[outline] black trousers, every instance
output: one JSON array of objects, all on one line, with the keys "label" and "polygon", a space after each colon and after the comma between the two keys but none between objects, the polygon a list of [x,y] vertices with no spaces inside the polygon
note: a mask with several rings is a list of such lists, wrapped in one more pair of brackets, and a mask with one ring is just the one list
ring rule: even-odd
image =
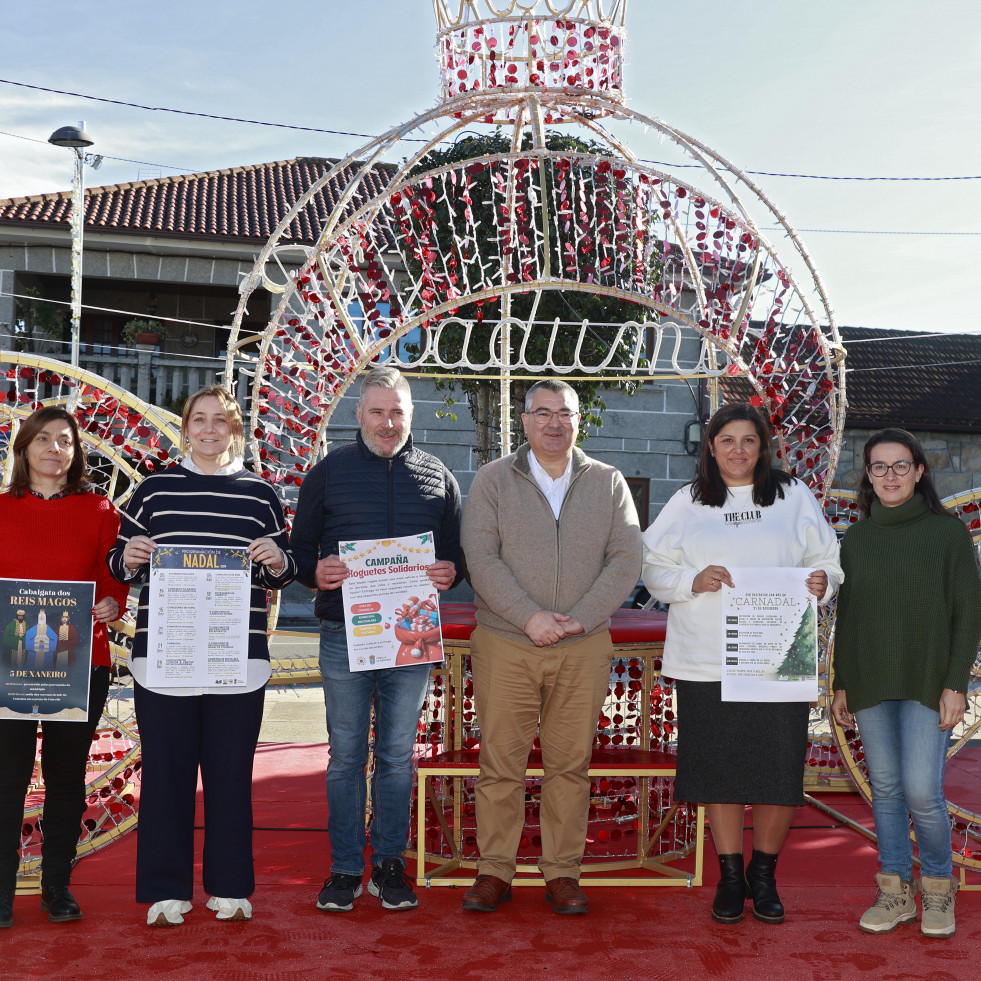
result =
[{"label": "black trousers", "polygon": [[[45,791],[42,818],[42,881],[45,888],[68,886],[79,838],[81,821],[85,808],[85,782],[87,761],[93,737],[103,712],[110,683],[110,668],[94,667],[91,675],[87,718],[86,722],[41,721],[42,739],[41,762]],[[33,772],[38,721],[31,719],[0,719],[0,889],[14,889],[19,861],[25,799]]]},{"label": "black trousers", "polygon": [[237,694],[177,696],[153,692],[136,683],[135,702],[142,752],[142,781],[139,808],[136,901],[192,900],[196,785],[199,765],[204,793],[203,887],[209,895],[224,898],[249,898],[255,889],[252,843],[252,767],[262,720],[265,689]]}]

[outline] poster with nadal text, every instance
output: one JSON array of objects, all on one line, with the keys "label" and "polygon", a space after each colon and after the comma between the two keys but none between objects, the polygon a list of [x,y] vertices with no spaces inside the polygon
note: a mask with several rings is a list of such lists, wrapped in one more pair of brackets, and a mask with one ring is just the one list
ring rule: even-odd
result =
[{"label": "poster with nadal text", "polygon": [[349,662],[352,672],[442,661],[443,657],[437,591],[425,571],[435,560],[433,533],[425,532],[400,538],[339,542],[339,556],[351,572],[342,587]]}]

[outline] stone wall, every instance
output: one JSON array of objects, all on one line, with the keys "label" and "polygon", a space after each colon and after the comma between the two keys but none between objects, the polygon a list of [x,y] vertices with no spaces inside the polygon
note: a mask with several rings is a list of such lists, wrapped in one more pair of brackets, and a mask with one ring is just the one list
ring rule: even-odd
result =
[{"label": "stone wall", "polygon": [[[921,442],[932,472],[935,484],[942,498],[981,488],[981,433],[946,433],[928,431],[914,434]],[[833,485],[856,491],[862,479],[864,444],[875,430],[846,428],[838,470]]]},{"label": "stone wall", "polygon": [[[694,476],[696,458],[685,453],[683,440],[685,423],[696,417],[695,405],[691,392],[683,382],[657,381],[645,383],[632,397],[619,390],[608,391],[602,427],[589,435],[583,446],[588,454],[619,469],[627,477],[649,481],[649,514],[639,516],[645,528],[676,489]],[[452,470],[466,496],[476,470],[476,435],[467,405],[461,392],[452,410],[458,419],[440,418],[436,413],[448,411],[440,394],[428,380],[412,379],[414,407],[413,435],[417,444],[438,457]],[[354,438],[356,395],[344,398],[334,414],[329,429],[331,441],[344,442]]]}]

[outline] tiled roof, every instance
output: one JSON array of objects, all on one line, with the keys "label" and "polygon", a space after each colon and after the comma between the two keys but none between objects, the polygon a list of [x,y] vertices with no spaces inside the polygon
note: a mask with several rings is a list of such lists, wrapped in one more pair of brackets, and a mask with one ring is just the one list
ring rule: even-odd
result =
[{"label": "tiled roof", "polygon": [[846,424],[848,428],[879,428],[898,425],[911,430],[965,431],[981,429],[981,334],[928,334],[912,331],[896,331],[842,326],[841,333],[846,349]]},{"label": "tiled roof", "polygon": [[[286,161],[86,189],[85,228],[89,231],[263,244],[297,198],[339,161],[322,158],[298,158]],[[981,428],[981,335],[964,334],[945,335],[851,327],[840,328],[847,351],[847,427],[876,428],[899,424],[913,430],[961,431]],[[67,229],[72,195],[68,192],[0,200],[0,226]],[[308,203],[284,235],[283,242],[314,243],[344,189],[361,168],[356,163],[346,169]],[[377,165],[367,173],[362,184],[369,198],[381,193],[396,171],[392,165]],[[392,244],[386,211],[378,225]],[[357,195],[350,206],[355,208],[365,195]],[[732,383],[730,397],[740,397]]]},{"label": "tiled roof", "polygon": [[[85,231],[231,241],[264,243],[295,201],[339,161],[309,157],[271,163],[87,189],[85,193]],[[68,227],[72,192],[66,192],[0,200],[0,225],[16,224],[36,228]],[[343,190],[361,168],[354,165],[348,167],[311,200],[291,225],[283,242],[314,243]],[[369,198],[383,191],[396,170],[392,165],[378,165],[367,173],[363,185]]]},{"label": "tiled roof", "polygon": [[[931,431],[981,431],[981,334],[941,334],[841,326],[840,332],[846,351],[846,407],[845,423],[846,429],[876,429],[897,426],[916,432]],[[727,401],[746,401],[754,393],[751,384],[741,376],[719,380]]]}]

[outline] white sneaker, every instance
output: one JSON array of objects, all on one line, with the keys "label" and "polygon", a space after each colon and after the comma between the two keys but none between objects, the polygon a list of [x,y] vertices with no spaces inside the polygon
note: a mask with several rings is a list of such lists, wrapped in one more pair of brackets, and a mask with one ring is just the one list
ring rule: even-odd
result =
[{"label": "white sneaker", "polygon": [[147,915],[147,926],[170,926],[179,925],[184,922],[182,915],[191,911],[192,905],[189,901],[173,900],[155,902],[150,908]]},{"label": "white sneaker", "polygon": [[207,902],[206,907],[216,912],[216,919],[224,921],[243,921],[252,919],[252,906],[248,899],[241,899],[210,897]]}]

